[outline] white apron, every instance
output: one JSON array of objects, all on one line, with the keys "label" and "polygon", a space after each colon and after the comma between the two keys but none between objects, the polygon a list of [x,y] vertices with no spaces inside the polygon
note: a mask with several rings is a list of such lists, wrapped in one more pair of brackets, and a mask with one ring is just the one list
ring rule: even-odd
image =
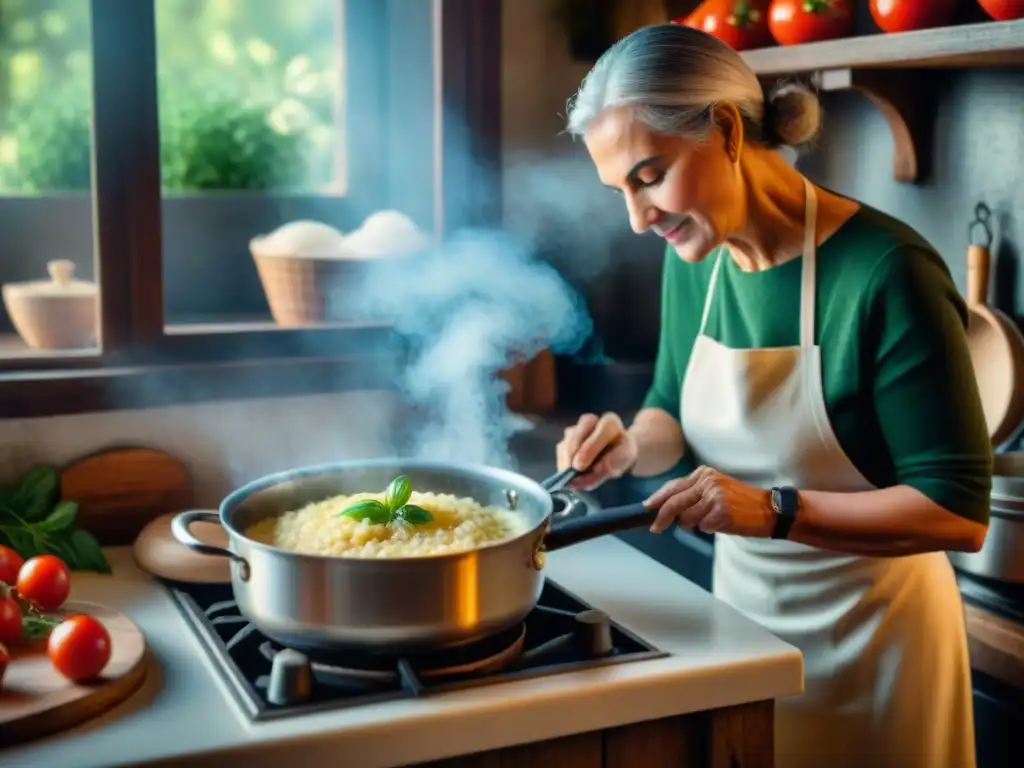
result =
[{"label": "white apron", "polygon": [[[805,693],[778,700],[776,710],[776,766],[783,768],[975,768],[971,682],[962,602],[950,563],[944,553],[885,558],[845,555],[782,540],[748,538],[717,534],[713,578],[714,594],[798,649],[804,654]],[[844,453],[828,422],[821,375],[820,349],[814,339],[816,279],[815,227],[817,204],[813,186],[806,181],[805,245],[803,253],[799,348],[731,349],[704,335],[723,255],[714,265],[700,327],[682,385],[681,418],[687,446],[702,463],[757,487],[792,486],[798,489],[843,492],[865,491],[873,488]]]}]

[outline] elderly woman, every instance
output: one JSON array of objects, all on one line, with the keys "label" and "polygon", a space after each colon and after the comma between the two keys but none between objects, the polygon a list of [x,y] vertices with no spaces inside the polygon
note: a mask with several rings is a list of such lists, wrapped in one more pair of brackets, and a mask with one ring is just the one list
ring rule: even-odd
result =
[{"label": "elderly woman", "polygon": [[804,652],[805,693],[777,702],[776,759],[781,768],[844,768],[872,764],[902,768],[969,768],[975,764],[970,679],[962,602],[945,550],[978,551],[986,536],[992,452],[966,341],[966,311],[944,262],[927,241],[907,225],[852,199],[811,184],[776,149],[804,144],[818,132],[821,111],[813,93],[793,84],[768,95],[739,55],[710,36],[682,25],[643,27],[616,44],[597,62],[569,107],[569,132],[583,137],[602,183],[621,194],[635,232],[651,230],[666,240],[660,344],[652,388],[629,429],[615,414],[584,415],[557,446],[558,464],[584,471],[575,484],[585,489],[626,473],[647,478],[668,472],[687,454],[700,466],[694,473],[667,483],[646,501],[658,514],[651,530],[659,533],[673,524],[715,533],[714,594]]}]

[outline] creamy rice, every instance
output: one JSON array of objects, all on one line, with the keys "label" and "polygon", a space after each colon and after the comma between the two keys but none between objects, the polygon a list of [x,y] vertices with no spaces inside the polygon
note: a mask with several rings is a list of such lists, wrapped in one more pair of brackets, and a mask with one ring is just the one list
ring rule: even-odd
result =
[{"label": "creamy rice", "polygon": [[513,538],[529,529],[527,521],[523,516],[507,510],[482,506],[473,499],[446,494],[412,492],[408,502],[430,511],[434,519],[418,526],[396,521],[385,524],[372,524],[367,520],[357,520],[339,514],[357,501],[371,499],[383,501],[385,495],[368,493],[335,496],[255,523],[244,532],[247,537],[283,549],[301,553],[356,558],[389,558],[452,553],[471,550]]}]

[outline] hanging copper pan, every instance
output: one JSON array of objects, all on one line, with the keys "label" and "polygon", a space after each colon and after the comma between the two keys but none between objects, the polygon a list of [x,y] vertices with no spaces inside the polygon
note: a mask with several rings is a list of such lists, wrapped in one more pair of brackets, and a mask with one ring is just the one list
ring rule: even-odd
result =
[{"label": "hanging copper pan", "polygon": [[[1024,336],[1014,320],[996,308],[987,305],[990,272],[992,235],[989,223],[990,210],[981,202],[976,209],[976,217],[970,228],[967,255],[966,299],[970,314],[967,332],[971,357],[981,396],[984,413],[993,445],[999,447],[1014,438],[1024,424]],[[974,232],[979,229],[984,233],[984,245],[974,244]]]}]

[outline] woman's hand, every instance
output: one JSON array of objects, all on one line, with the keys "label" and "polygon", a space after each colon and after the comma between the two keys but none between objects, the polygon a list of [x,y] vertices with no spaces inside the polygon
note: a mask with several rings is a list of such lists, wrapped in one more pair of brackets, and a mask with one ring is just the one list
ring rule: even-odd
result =
[{"label": "woman's hand", "polygon": [[638,449],[636,440],[624,426],[619,416],[613,413],[606,413],[600,417],[593,414],[584,414],[575,425],[566,429],[562,440],[557,446],[556,451],[558,471],[563,471],[571,466],[582,473],[570,483],[571,487],[581,490],[592,490],[608,479],[620,477],[630,471],[637,461]]},{"label": "woman's hand", "polygon": [[647,507],[660,509],[651,532],[660,533],[674,522],[687,529],[697,529],[709,533],[719,532],[749,537],[770,537],[776,516],[771,503],[771,492],[743,483],[706,466],[702,466],[688,476],[670,481],[643,502]]}]

